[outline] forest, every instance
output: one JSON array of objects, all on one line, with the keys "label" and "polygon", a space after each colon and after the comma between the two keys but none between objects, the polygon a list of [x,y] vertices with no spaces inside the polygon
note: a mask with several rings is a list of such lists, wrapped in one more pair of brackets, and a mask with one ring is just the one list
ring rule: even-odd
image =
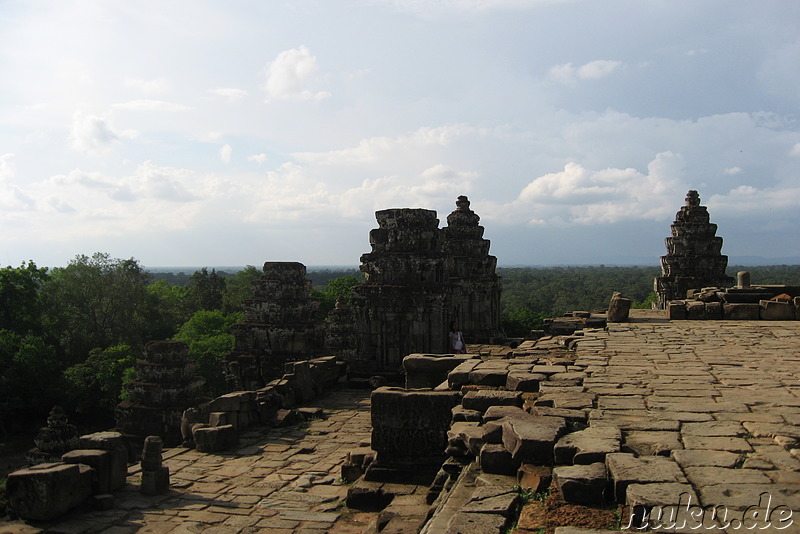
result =
[{"label": "forest", "polygon": [[[90,256],[78,255],[67,266],[49,269],[28,261],[18,267],[0,268],[0,438],[43,424],[52,405],[61,404],[75,422],[89,421],[113,426],[113,407],[126,396],[124,384],[133,378],[133,367],[146,341],[166,339],[186,341],[199,373],[205,378],[208,397],[225,392],[220,360],[234,347],[230,326],[243,319],[242,302],[251,295],[250,285],[262,272],[251,265],[232,273],[203,268],[191,273],[151,273],[135,259],[118,259],[101,252]],[[655,296],[652,292],[653,278],[660,273],[657,267],[592,266],[588,267],[518,267],[497,269],[503,285],[501,302],[502,326],[508,336],[519,337],[541,324],[542,319],[574,310],[604,309],[613,291],[620,291],[641,307],[650,307]],[[358,269],[309,271],[314,297],[321,300],[319,319],[323,320],[339,295],[345,295],[362,280]],[[745,269],[751,271],[753,283],[800,285],[800,266],[729,267],[729,275]]]}]

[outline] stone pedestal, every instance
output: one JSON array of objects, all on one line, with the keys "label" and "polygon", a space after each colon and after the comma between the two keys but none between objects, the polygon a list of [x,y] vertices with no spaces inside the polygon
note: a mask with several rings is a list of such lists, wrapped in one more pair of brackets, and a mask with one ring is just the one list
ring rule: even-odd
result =
[{"label": "stone pedestal", "polygon": [[145,495],[155,495],[167,493],[169,490],[169,469],[162,465],[162,450],[163,444],[161,438],[157,436],[148,436],[145,440],[142,454],[141,467],[141,492]]}]

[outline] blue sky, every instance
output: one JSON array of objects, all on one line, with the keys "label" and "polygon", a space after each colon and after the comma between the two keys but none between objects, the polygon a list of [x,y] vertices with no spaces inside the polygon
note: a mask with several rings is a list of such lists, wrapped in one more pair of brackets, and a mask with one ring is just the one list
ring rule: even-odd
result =
[{"label": "blue sky", "polygon": [[501,265],[533,264],[658,262],[673,219],[688,189],[697,189],[731,256],[800,257],[800,68],[800,3],[795,1],[537,0],[364,0],[271,2],[0,0],[0,264],[16,265],[29,258],[44,266],[65,265],[74,255],[105,251],[116,257],[135,257],[147,265],[240,265],[285,260],[315,265],[355,265],[368,249],[375,209],[421,207],[437,210],[442,223],[461,193],[469,196]]}]

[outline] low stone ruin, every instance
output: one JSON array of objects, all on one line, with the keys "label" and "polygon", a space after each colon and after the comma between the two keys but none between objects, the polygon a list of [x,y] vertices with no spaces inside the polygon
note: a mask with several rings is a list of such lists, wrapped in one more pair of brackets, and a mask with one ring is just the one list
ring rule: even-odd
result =
[{"label": "low stone ruin", "polygon": [[123,436],[116,432],[102,432],[79,437],[77,441],[77,448],[64,453],[60,461],[40,464],[13,472],[7,477],[6,488],[10,511],[18,517],[29,520],[46,521],[54,519],[91,499],[95,508],[106,509],[114,506],[112,493],[126,484],[128,452]]},{"label": "low stone ruin", "polygon": [[800,320],[800,287],[781,285],[751,285],[749,271],[740,271],[737,276],[737,286],[728,288],[706,287],[699,290],[690,290],[684,299],[670,301],[667,305],[668,318],[672,320],[779,320]]},{"label": "low stone ruin", "polygon": [[183,411],[202,402],[203,379],[195,375],[195,362],[188,357],[188,347],[185,343],[174,341],[150,341],[143,349],[144,358],[135,364],[136,379],[126,385],[129,399],[118,404],[116,411],[117,428],[140,444],[146,436],[161,436],[167,446],[174,446],[181,443],[180,425]]},{"label": "low stone ruin", "polygon": [[654,279],[654,291],[658,294],[660,307],[665,308],[668,302],[685,298],[688,290],[706,287],[731,287],[735,280],[725,274],[728,258],[721,254],[723,238],[716,236],[717,225],[709,222],[707,207],[700,205],[700,199],[696,190],[690,190],[687,194],[684,206],[677,212],[675,220],[671,226],[672,237],[666,238],[667,255],[661,257],[662,275]]},{"label": "low stone ruin", "polygon": [[46,426],[41,428],[34,439],[35,447],[26,453],[26,458],[30,466],[42,463],[58,462],[63,454],[77,447],[79,439],[77,428],[69,422],[66,414],[61,406],[54,406],[48,416]]}]

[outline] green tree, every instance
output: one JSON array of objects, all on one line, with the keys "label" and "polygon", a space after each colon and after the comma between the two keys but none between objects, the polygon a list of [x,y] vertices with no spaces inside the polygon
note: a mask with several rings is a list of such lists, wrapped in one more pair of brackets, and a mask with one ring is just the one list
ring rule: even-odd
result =
[{"label": "green tree", "polygon": [[214,269],[209,273],[206,266],[191,275],[187,284],[188,290],[187,298],[192,311],[207,310],[218,310],[222,308],[224,294],[226,283],[224,278],[218,275]]},{"label": "green tree", "polygon": [[70,395],[75,402],[78,411],[87,412],[99,407],[111,413],[120,399],[124,382],[123,378],[128,370],[134,368],[137,359],[132,348],[128,345],[121,344],[105,349],[96,348],[90,351],[88,358],[83,362],[72,366],[64,371],[64,375]]},{"label": "green tree", "polygon": [[549,317],[549,314],[534,311],[524,308],[517,308],[502,316],[501,321],[503,329],[507,336],[512,337],[525,337],[534,329],[540,329],[544,323],[544,319]]},{"label": "green tree", "polygon": [[148,327],[147,316],[149,276],[135,259],[112,259],[107,253],[95,253],[91,258],[80,254],[64,268],[55,268],[43,290],[46,303],[46,325],[53,334],[67,365],[82,362],[93,348],[106,348],[123,343],[138,349],[146,340]]},{"label": "green tree", "polygon": [[0,330],[0,433],[5,434],[13,426],[9,423],[18,423],[30,418],[37,418],[48,411],[60,398],[62,390],[61,366],[53,347],[47,344],[41,337],[30,334],[21,335],[9,330]]},{"label": "green tree", "polygon": [[226,392],[226,386],[222,367],[225,356],[234,348],[234,337],[230,332],[232,324],[243,321],[245,315],[241,312],[226,314],[219,310],[199,310],[187,322],[182,325],[173,339],[177,341],[184,341],[189,347],[189,355],[196,363],[196,372],[206,380],[205,389],[208,395],[216,396]]},{"label": "green tree", "polygon": [[253,266],[248,265],[243,269],[237,272],[233,275],[225,278],[225,291],[223,295],[223,312],[228,313],[242,311],[244,300],[251,298],[253,293],[252,283],[260,278],[264,274]]},{"label": "green tree", "polygon": [[31,261],[17,268],[7,267],[0,270],[0,329],[6,329],[21,334],[29,332],[41,333],[41,300],[40,291],[48,277],[46,268],[39,268]]},{"label": "green tree", "polygon": [[148,314],[147,319],[148,329],[145,341],[167,339],[175,335],[180,325],[187,321],[191,315],[188,303],[188,291],[186,287],[171,285],[164,279],[160,279],[147,286],[148,303],[146,308]]}]

